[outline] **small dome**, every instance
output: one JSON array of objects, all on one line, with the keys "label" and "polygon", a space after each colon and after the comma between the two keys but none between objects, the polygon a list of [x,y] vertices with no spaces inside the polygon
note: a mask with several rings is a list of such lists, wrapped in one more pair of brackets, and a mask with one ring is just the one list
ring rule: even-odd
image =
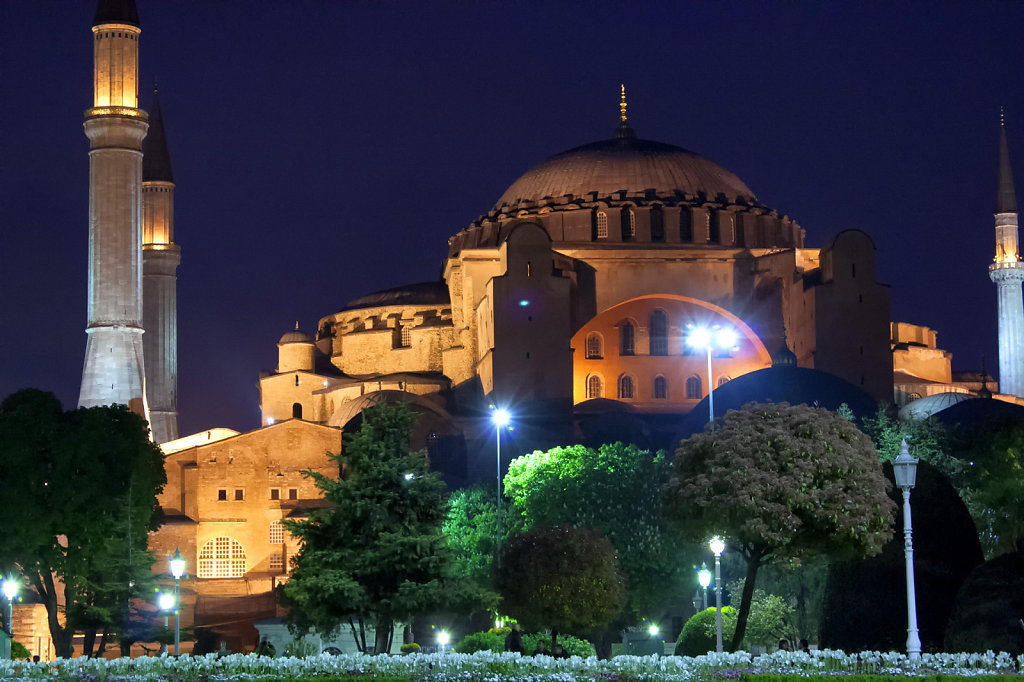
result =
[{"label": "small dome", "polygon": [[300,331],[298,327],[298,322],[296,322],[295,329],[283,335],[278,342],[278,346],[289,344],[308,344],[312,345],[314,342],[312,338],[303,332]]},{"label": "small dome", "polygon": [[637,139],[629,126],[620,126],[614,138],[585,145],[563,152],[544,161],[527,172],[511,185],[494,206],[496,210],[524,202],[541,202],[548,198],[555,199],[568,195],[582,197],[595,192],[599,199],[624,190],[629,194],[651,190],[661,193],[684,193],[689,197],[705,196],[707,200],[716,201],[722,196],[729,203],[758,203],[755,195],[737,176],[713,162],[691,151],[664,143]]},{"label": "small dome", "polygon": [[964,401],[975,399],[971,394],[959,392],[944,392],[915,400],[903,406],[899,411],[899,419],[904,420],[921,420],[926,419],[943,410]]}]

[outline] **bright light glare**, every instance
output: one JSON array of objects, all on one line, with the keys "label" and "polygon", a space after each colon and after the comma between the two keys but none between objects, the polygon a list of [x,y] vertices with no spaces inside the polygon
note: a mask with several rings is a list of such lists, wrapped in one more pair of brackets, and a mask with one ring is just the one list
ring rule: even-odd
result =
[{"label": "bright light glare", "polygon": [[717,558],[723,553],[725,547],[725,543],[720,536],[715,536],[710,540],[709,545],[711,550]]},{"label": "bright light glare", "polygon": [[499,427],[503,427],[508,425],[510,421],[510,413],[505,408],[498,408],[492,414],[492,419],[495,425]]},{"label": "bright light glare", "polygon": [[711,571],[704,566],[698,573],[698,577],[699,583],[702,588],[706,588],[710,585],[711,579]]},{"label": "bright light glare", "polygon": [[180,554],[180,549],[176,549],[175,555],[171,559],[169,562],[172,574],[176,579],[180,579],[183,574],[184,574],[186,563],[185,559]]},{"label": "bright light glare", "polygon": [[737,342],[737,334],[732,328],[721,328],[717,334],[717,344],[720,349],[730,349],[736,346]]},{"label": "bright light glare", "polygon": [[659,629],[657,625],[653,624],[651,624],[648,629],[649,635],[653,637],[658,635]]},{"label": "bright light glare", "polygon": [[442,630],[438,632],[437,638],[438,644],[443,647],[448,645],[449,639],[449,635],[446,631]]},{"label": "bright light glare", "polygon": [[159,593],[158,601],[158,605],[161,610],[167,611],[173,609],[175,604],[175,599],[173,594],[168,592]]},{"label": "bright light glare", "polygon": [[14,578],[9,577],[3,581],[3,593],[7,600],[12,600],[17,594],[19,588],[18,583]]},{"label": "bright light glare", "polygon": [[699,327],[692,330],[686,340],[689,345],[695,348],[699,348],[704,349],[708,348],[711,343],[711,334],[707,328]]},{"label": "bright light glare", "polygon": [[409,481],[410,481],[414,478],[414,474],[410,473],[406,473],[405,475],[404,473],[404,480]]}]

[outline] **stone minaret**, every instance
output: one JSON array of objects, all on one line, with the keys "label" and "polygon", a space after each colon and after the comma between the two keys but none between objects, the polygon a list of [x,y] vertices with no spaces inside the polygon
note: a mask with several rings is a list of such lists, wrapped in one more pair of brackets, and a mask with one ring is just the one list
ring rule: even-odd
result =
[{"label": "stone minaret", "polygon": [[174,242],[174,182],[157,92],[155,88],[149,121],[150,129],[143,146],[142,183],[143,229],[143,322],[146,332],[143,338],[146,363],[146,393],[153,439],[157,444],[178,438],[177,417],[177,337],[176,270],[180,260],[180,249]]},{"label": "stone minaret", "polygon": [[147,113],[138,107],[138,43],[140,31],[134,0],[99,0],[94,25],[94,102],[85,114],[84,130],[90,141],[89,263],[87,347],[79,401],[81,407],[122,404],[145,416],[142,308],[142,251],[141,246],[142,180],[142,142],[148,130]]},{"label": "stone minaret", "polygon": [[1009,156],[1005,124],[1001,122],[998,201],[995,216],[996,256],[989,268],[990,277],[997,287],[998,306],[999,360],[999,387],[1001,393],[1024,397],[1024,298],[1022,294],[1022,282],[1024,278],[1024,264],[1019,261],[1017,207]]}]

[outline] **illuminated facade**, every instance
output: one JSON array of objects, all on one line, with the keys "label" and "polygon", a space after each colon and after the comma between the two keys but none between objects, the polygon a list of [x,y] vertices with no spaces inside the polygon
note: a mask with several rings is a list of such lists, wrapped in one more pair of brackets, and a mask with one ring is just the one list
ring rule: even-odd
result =
[{"label": "illuminated facade", "polygon": [[1009,156],[1005,125],[1001,125],[998,199],[995,217],[996,254],[989,268],[990,279],[997,285],[999,357],[999,377],[1000,389],[1004,393],[1024,398],[1024,298],[1021,293],[1024,280],[1024,265],[1019,258],[1017,208]]}]

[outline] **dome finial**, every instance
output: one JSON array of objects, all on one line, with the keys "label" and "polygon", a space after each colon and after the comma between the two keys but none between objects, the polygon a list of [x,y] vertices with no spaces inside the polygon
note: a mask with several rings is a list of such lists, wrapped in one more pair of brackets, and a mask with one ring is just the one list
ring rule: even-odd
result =
[{"label": "dome finial", "polygon": [[295,323],[295,330],[298,331],[299,331],[299,323],[297,320]]},{"label": "dome finial", "polygon": [[1000,123],[1001,127],[1005,127],[1005,115],[1004,108],[1001,104],[1000,109]]},{"label": "dome finial", "polygon": [[627,104],[624,84],[620,84],[620,122],[624,124],[627,122]]}]

